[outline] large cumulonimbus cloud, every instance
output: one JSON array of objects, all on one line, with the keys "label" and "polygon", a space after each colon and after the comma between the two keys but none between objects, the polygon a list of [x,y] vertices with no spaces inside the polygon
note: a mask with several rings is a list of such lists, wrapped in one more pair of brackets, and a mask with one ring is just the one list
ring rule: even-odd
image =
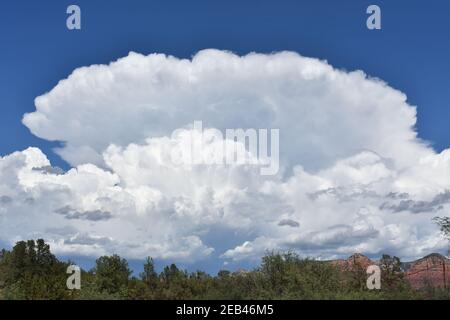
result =
[{"label": "large cumulonimbus cloud", "polygon": [[[115,252],[133,258],[150,256],[177,260],[194,261],[213,256],[226,260],[256,259],[268,249],[295,249],[304,255],[328,258],[359,252],[376,255],[382,252],[413,258],[435,251],[445,251],[446,244],[431,220],[436,215],[448,216],[450,199],[450,150],[438,154],[416,137],[416,109],[407,103],[405,95],[380,80],[368,78],[362,71],[348,72],[335,69],[325,62],[288,52],[239,56],[219,50],[204,50],[187,60],[159,54],[146,56],[134,53],[108,65],[96,65],[77,69],[48,93],[36,98],[36,111],[25,115],[23,122],[37,137],[65,142],[57,152],[74,168],[66,172],[54,169],[40,150],[32,148],[0,158],[0,241],[11,243],[19,239],[45,237],[60,254],[97,255]],[[169,159],[174,149],[183,147],[182,135],[172,136],[174,129],[196,136],[192,123],[200,119],[207,128],[223,130],[230,128],[280,129],[280,160],[282,168],[277,176],[261,176],[257,165],[174,165]],[[213,141],[203,152],[214,152]]]}]

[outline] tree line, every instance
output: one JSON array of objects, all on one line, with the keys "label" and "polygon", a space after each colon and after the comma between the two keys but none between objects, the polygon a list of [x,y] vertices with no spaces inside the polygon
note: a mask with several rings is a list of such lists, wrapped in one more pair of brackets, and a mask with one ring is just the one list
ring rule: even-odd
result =
[{"label": "tree line", "polygon": [[366,270],[361,266],[356,265],[352,271],[343,271],[332,263],[300,258],[295,252],[269,252],[263,257],[259,266],[250,271],[232,272],[224,269],[214,276],[201,271],[189,272],[179,269],[174,263],[165,267],[161,272],[157,272],[153,259],[149,257],[145,260],[142,273],[138,276],[133,276],[127,260],[117,255],[103,256],[96,260],[95,267],[90,270],[81,270],[81,290],[69,290],[66,285],[67,267],[74,263],[60,261],[51,252],[49,246],[43,239],[18,242],[10,251],[2,250],[0,254],[0,299],[84,299],[88,300],[119,299],[145,300],[150,299],[231,299],[235,300],[248,299],[450,299],[449,290],[429,287],[422,290],[412,290],[401,271],[401,263],[399,258],[384,255],[379,264],[381,269],[382,286],[381,290],[368,290],[366,284],[367,277]]}]

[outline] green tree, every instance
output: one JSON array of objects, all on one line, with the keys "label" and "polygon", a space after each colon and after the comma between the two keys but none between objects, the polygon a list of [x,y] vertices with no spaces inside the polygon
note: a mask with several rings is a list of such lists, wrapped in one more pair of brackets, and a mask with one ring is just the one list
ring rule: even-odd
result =
[{"label": "green tree", "polygon": [[379,264],[381,270],[382,290],[391,293],[402,292],[408,289],[409,287],[405,279],[403,270],[402,269],[401,262],[399,258],[395,256],[391,257],[390,255],[383,254]]},{"label": "green tree", "polygon": [[435,217],[433,220],[440,226],[441,230],[446,237],[449,238],[450,238],[450,217]]},{"label": "green tree", "polygon": [[22,241],[16,243],[11,252],[3,250],[0,262],[0,268],[2,271],[1,281],[4,288],[4,294],[6,298],[15,299],[66,299],[70,298],[70,293],[66,286],[66,269],[68,264],[58,261],[56,257],[50,252],[50,247],[41,238],[35,242],[34,240]]},{"label": "green tree", "polygon": [[[437,223],[440,228],[441,231],[446,238],[450,241],[450,217],[435,217],[433,220]],[[449,247],[448,253],[450,256],[450,245]]]},{"label": "green tree", "polygon": [[128,263],[126,260],[117,255],[111,256],[102,256],[96,260],[96,267],[92,270],[95,275],[95,281],[97,286],[100,291],[104,291],[110,294],[115,294],[120,292],[126,288],[128,284],[129,279],[132,272],[129,268]]},{"label": "green tree", "polygon": [[155,272],[155,267],[153,259],[151,257],[147,257],[146,261],[144,264],[144,272],[141,273],[140,276],[143,282],[146,283],[149,288],[154,289],[155,289],[158,282],[158,275],[156,271]]},{"label": "green tree", "polygon": [[189,285],[188,276],[187,272],[179,269],[175,264],[171,264],[170,266],[166,266],[163,271],[160,275],[161,289],[158,298],[167,299],[190,299],[194,298],[192,294],[191,288]]},{"label": "green tree", "polygon": [[340,279],[342,278],[336,267],[329,263],[307,259],[302,259],[296,254],[292,252],[285,253],[270,253],[263,257],[261,266],[258,270],[262,276],[261,280],[258,274],[252,273],[248,274],[245,278],[254,282],[254,288],[248,291],[254,290],[258,295],[250,298],[289,299],[304,299],[333,298],[341,289]]}]

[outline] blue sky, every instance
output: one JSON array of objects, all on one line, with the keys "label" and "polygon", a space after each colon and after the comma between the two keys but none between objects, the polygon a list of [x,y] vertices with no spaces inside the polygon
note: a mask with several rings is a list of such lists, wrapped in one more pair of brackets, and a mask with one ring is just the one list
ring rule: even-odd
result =
[{"label": "blue sky", "polygon": [[[48,92],[79,67],[95,64],[105,64],[125,56],[131,51],[146,54],[157,52],[173,55],[179,58],[190,58],[202,49],[212,48],[231,51],[241,56],[251,52],[268,53],[284,50],[294,51],[304,56],[327,60],[334,67],[349,71],[360,69],[371,76],[383,79],[390,86],[407,94],[409,104],[418,106],[417,130],[420,138],[429,141],[437,153],[450,146],[450,91],[449,87],[450,61],[450,42],[448,38],[450,31],[450,3],[444,0],[414,1],[317,0],[301,1],[229,0],[225,1],[197,0],[189,1],[93,0],[61,1],[29,1],[17,0],[0,3],[0,136],[0,156],[32,146],[40,148],[55,165],[67,169],[69,165],[51,150],[61,143],[47,141],[34,136],[21,121],[24,114],[35,110],[34,99]],[[80,5],[82,12],[82,31],[69,31],[66,27],[66,7],[71,4]],[[366,8],[371,4],[380,5],[382,12],[382,30],[371,31],[366,28]],[[218,257],[221,252],[217,250],[213,259],[198,262],[192,266],[216,271],[222,263]],[[246,237],[227,238],[227,231],[218,230],[224,234],[223,249],[239,245]],[[219,242],[212,233],[204,241]],[[233,266],[249,266],[252,262],[242,261]]]},{"label": "blue sky", "polygon": [[[205,1],[201,0],[191,1],[120,1],[80,0],[75,2],[65,1],[18,1],[3,2],[0,6],[1,73],[0,78],[1,113],[0,124],[0,154],[6,154],[33,145],[42,148],[56,165],[67,167],[51,150],[56,144],[35,138],[21,122],[23,114],[34,110],[34,98],[50,90],[77,67],[98,63],[108,63],[133,51],[144,53],[162,52],[180,57],[190,57],[200,49],[213,48],[230,50],[239,54],[285,50],[294,50],[304,55],[328,60],[333,66],[349,70],[362,69],[370,75],[381,78],[407,94],[409,103],[418,106],[418,130],[420,137],[431,142],[436,150],[441,150],[450,145],[449,106],[450,43],[448,39],[450,28],[450,4],[446,1],[310,1]],[[65,24],[67,5],[77,3],[82,8],[82,31],[67,31]],[[369,31],[365,26],[367,6],[375,2],[382,8],[382,31]]]}]

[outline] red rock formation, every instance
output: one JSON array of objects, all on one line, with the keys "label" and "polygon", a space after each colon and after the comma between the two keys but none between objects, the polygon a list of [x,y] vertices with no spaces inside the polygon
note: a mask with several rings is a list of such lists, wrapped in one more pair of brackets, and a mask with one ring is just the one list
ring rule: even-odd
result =
[{"label": "red rock formation", "polygon": [[371,265],[375,264],[374,262],[367,257],[361,254],[357,253],[345,260],[341,259],[332,261],[333,264],[337,266],[343,271],[356,271],[354,270],[358,268],[364,270],[365,270]]},{"label": "red rock formation", "polygon": [[423,258],[407,264],[406,273],[406,278],[414,289],[419,289],[428,285],[434,287],[450,287],[450,260],[439,254],[431,254]]},{"label": "red rock formation", "polygon": [[[426,286],[450,288],[450,260],[439,254],[434,253],[412,262],[403,263],[402,266],[406,279],[414,289],[420,289],[426,287]],[[366,270],[369,265],[378,265],[380,261],[374,261],[361,254],[355,254],[344,260],[344,259],[329,261],[333,264],[337,266],[343,271],[359,271]]]}]

